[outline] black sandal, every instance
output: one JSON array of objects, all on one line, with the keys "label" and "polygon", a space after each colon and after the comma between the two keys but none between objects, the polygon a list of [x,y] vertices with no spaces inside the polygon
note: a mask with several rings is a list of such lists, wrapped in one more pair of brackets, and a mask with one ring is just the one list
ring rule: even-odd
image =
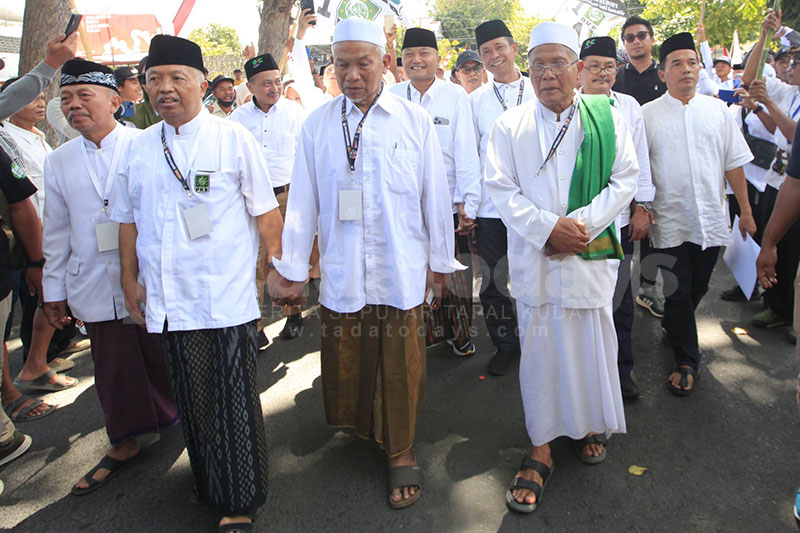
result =
[{"label": "black sandal", "polygon": [[[550,467],[541,462],[526,456],[522,461],[519,470],[532,469],[539,473],[543,481],[541,484],[537,482],[527,480],[521,477],[515,477],[512,481],[507,491],[506,495],[507,505],[511,510],[522,513],[530,513],[535,511],[541,501],[544,488],[553,474],[555,465],[553,461]],[[536,497],[535,503],[523,503],[517,502],[513,495],[513,490],[526,489],[531,491]]]},{"label": "black sandal", "polygon": [[[602,463],[607,457],[607,443],[608,441],[604,434],[597,434],[593,435],[587,436],[582,439],[573,441],[575,446],[576,453],[583,462],[590,465],[594,465]],[[584,452],[585,446],[594,444],[598,444],[603,446],[603,449],[600,455],[596,456],[587,456]]]},{"label": "black sandal", "polygon": [[218,526],[218,533],[251,533],[253,530],[253,522],[237,522]]},{"label": "black sandal", "polygon": [[[83,477],[89,487],[85,488],[80,488],[76,485],[71,489],[71,494],[75,496],[82,496],[94,491],[103,485],[107,482],[122,469],[138,459],[142,456],[141,450],[138,454],[127,460],[123,461],[115,459],[107,455],[103,457],[100,462]],[[94,474],[101,469],[106,469],[110,472],[102,481],[98,481],[93,478]]]},{"label": "black sandal", "polygon": [[[685,397],[692,393],[695,387],[697,380],[698,371],[691,367],[681,366],[674,371],[680,373],[681,377],[679,383],[679,387],[675,387],[668,377],[667,385],[670,391],[675,395]],[[690,374],[693,378],[692,388],[688,388],[689,384],[687,379]]]}]

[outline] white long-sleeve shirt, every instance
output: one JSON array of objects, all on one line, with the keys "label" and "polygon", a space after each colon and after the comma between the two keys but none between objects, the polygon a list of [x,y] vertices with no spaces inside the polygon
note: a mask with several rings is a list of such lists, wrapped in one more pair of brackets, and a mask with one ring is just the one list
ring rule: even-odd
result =
[{"label": "white long-sleeve shirt", "polygon": [[390,88],[391,92],[400,97],[422,105],[433,119],[438,139],[442,150],[453,207],[453,213],[458,212],[455,204],[464,203],[465,214],[473,220],[477,215],[481,197],[481,170],[469,98],[465,90],[458,85],[435,78],[433,83],[421,98],[419,91],[408,81],[397,84]]},{"label": "white long-sleeve shirt", "polygon": [[[259,242],[259,236],[255,218],[277,207],[264,157],[253,136],[237,123],[211,115],[203,108],[195,118],[180,127],[178,133],[164,121],[149,127],[132,143],[131,156],[119,170],[117,200],[112,212],[112,220],[122,223],[135,223],[138,233],[136,246],[140,272],[146,291],[146,312],[147,330],[152,333],[161,333],[167,320],[169,331],[224,328],[241,324],[260,318],[255,281],[255,268]],[[211,233],[191,239],[185,220],[185,210],[205,206],[212,229]],[[161,140],[162,127],[176,165],[188,183],[191,194],[187,193],[166,162]],[[206,176],[207,190],[198,190],[197,177]]]},{"label": "white long-sleeve shirt", "polygon": [[229,116],[229,120],[242,124],[255,138],[261,147],[268,167],[272,186],[277,187],[289,184],[291,180],[292,169],[301,128],[306,116],[306,112],[300,104],[286,98],[282,97],[266,113],[259,108],[253,100],[235,109]]},{"label": "white long-sleeve shirt", "polygon": [[67,142],[46,157],[45,164],[45,180],[48,194],[44,209],[43,250],[45,260],[43,283],[44,301],[50,302],[66,300],[76,317],[87,322],[99,322],[125,318],[128,314],[125,308],[120,276],[120,258],[118,249],[99,250],[95,226],[112,222],[103,209],[105,199],[109,200],[108,213],[115,206],[119,184],[116,180],[116,169],[130,157],[131,142],[142,133],[138,130],[118,125],[101,142],[101,148],[82,137]]},{"label": "white long-sleeve shirt", "polygon": [[[293,173],[282,240],[282,257],[273,259],[275,267],[283,277],[293,281],[304,281],[308,278],[310,256],[315,234],[318,230],[322,279],[319,302],[335,312],[357,312],[366,305],[386,305],[401,309],[410,309],[424,302],[427,269],[448,274],[463,268],[454,258],[454,226],[442,152],[430,117],[422,108],[384,90],[366,117],[360,139],[354,172],[350,172],[343,132],[342,105],[345,101],[345,117],[352,140],[363,114],[350,100],[341,95],[311,113],[303,126]],[[340,220],[339,212],[341,192],[361,191],[362,220]]]},{"label": "white long-sleeve shirt", "polygon": [[639,172],[637,157],[626,120],[615,109],[611,108],[616,134],[616,155],[608,185],[586,206],[567,213],[570,186],[578,152],[584,137],[582,121],[578,109],[558,149],[541,171],[537,174],[568,113],[562,113],[558,122],[553,112],[535,100],[501,116],[497,121],[489,143],[485,186],[508,229],[508,254],[512,297],[529,306],[552,304],[575,309],[597,308],[611,305],[620,261],[613,259],[588,261],[574,254],[560,260],[546,257],[544,253],[547,241],[560,217],[567,217],[583,221],[592,240],[612,223],[634,198]]},{"label": "white long-sleeve shirt", "polygon": [[[747,125],[749,134],[759,139],[774,143],[774,136],[765,127],[756,113],[752,112],[748,112],[744,121]],[[766,178],[767,169],[759,167],[751,162],[744,164],[744,170],[746,179],[761,192],[764,192],[767,183]],[[742,107],[738,105],[732,105],[729,109],[733,115],[737,125],[743,132]],[[728,194],[733,194],[729,186],[726,190]]]},{"label": "white long-sleeve shirt", "polygon": [[657,99],[644,105],[642,109],[647,134],[652,174],[656,192],[653,208],[657,224],[651,226],[651,235],[655,248],[672,248],[689,241],[705,248],[725,245],[729,237],[728,218],[725,194],[725,172],[742,166],[754,158],[725,103],[712,97],[696,94],[687,105],[666,93]]},{"label": "white long-sleeve shirt", "polygon": [[[471,104],[476,135],[476,139],[478,143],[482,177],[485,181],[487,169],[487,152],[490,134],[495,121],[505,111],[495,92],[494,87],[496,87],[505,104],[506,108],[510,109],[516,106],[519,99],[520,84],[524,84],[522,96],[522,104],[535,98],[535,93],[529,78],[520,75],[518,80],[508,84],[502,84],[490,81],[474,91],[469,95]],[[500,218],[500,214],[492,203],[492,199],[484,185],[482,189],[481,205],[476,216],[484,218]]]}]

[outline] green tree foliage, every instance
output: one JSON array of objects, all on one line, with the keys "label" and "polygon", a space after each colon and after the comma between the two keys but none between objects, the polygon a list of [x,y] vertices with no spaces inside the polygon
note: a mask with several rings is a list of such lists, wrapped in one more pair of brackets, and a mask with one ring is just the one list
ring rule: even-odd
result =
[{"label": "green tree foliage", "polygon": [[500,19],[506,23],[519,46],[520,54],[516,61],[519,67],[524,68],[526,60],[524,56],[527,49],[530,31],[540,20],[536,17],[527,15],[521,5],[520,0],[434,0],[432,14],[435,19],[441,21],[443,35],[446,40],[446,50],[442,53],[443,59],[447,51],[452,50],[461,51],[465,49],[476,49],[474,29],[483,22],[494,19]]},{"label": "green tree foliage", "polygon": [[783,2],[783,10],[782,23],[796,30],[800,30],[800,3],[795,0]]},{"label": "green tree foliage", "polygon": [[232,27],[226,26],[216,23],[212,23],[202,28],[197,28],[190,32],[188,38],[198,44],[201,48],[204,55],[209,56],[232,54],[240,54],[242,49],[236,29]]},{"label": "green tree foliage", "polygon": [[[760,33],[761,24],[767,8],[767,0],[707,0],[704,19],[704,24],[709,42],[712,46],[716,45],[731,46],[734,30],[738,29],[740,41],[745,42],[757,39]],[[689,2],[685,0],[647,0],[642,16],[653,24],[656,43],[662,42],[665,38],[678,32],[687,31],[694,35],[702,6],[700,1]]]}]

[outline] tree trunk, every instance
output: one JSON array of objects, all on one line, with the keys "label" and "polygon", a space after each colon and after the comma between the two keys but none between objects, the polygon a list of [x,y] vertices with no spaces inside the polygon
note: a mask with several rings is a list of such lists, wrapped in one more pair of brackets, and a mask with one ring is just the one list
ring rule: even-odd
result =
[{"label": "tree trunk", "polygon": [[283,51],[284,45],[287,39],[291,21],[291,10],[295,0],[264,0],[260,8],[260,17],[258,50],[258,54],[269,53],[275,58],[277,63],[280,59]]},{"label": "tree trunk", "polygon": [[[23,75],[31,70],[44,58],[46,50],[46,43],[55,36],[64,31],[71,12],[69,0],[27,0],[25,7],[23,19],[23,28],[20,47],[19,74]],[[56,144],[55,133],[45,120],[36,125],[46,133],[48,142],[55,148]],[[45,90],[45,101],[48,102],[58,94],[58,74]]]}]

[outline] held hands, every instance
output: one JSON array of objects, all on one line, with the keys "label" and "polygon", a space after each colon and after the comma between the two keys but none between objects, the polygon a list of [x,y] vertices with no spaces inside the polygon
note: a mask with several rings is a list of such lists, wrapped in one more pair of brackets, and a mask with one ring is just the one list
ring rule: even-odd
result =
[{"label": "held hands", "polygon": [[71,319],[66,313],[66,300],[51,302],[45,302],[43,305],[43,311],[50,325],[58,330],[62,330],[64,326],[70,323]]},{"label": "held hands", "polygon": [[545,248],[545,256],[550,257],[565,255],[573,255],[579,253],[585,249],[591,239],[583,223],[577,220],[565,217],[561,217],[557,222],[548,239]]},{"label": "held hands", "polygon": [[122,285],[126,309],[127,309],[132,320],[143,329],[146,323],[144,310],[146,303],[146,293],[144,287],[139,284],[135,279],[131,280],[123,280]]},{"label": "held hands", "polygon": [[640,240],[650,235],[650,225],[655,223],[654,216],[652,210],[648,211],[643,208],[645,207],[637,206],[631,218],[628,230],[629,242]]},{"label": "held hands", "polygon": [[55,69],[59,69],[66,61],[75,57],[78,35],[78,31],[76,31],[64,40],[64,34],[61,34],[48,42],[44,60],[47,65]]},{"label": "held hands", "polygon": [[279,306],[288,305],[302,305],[305,301],[305,282],[293,282],[283,277],[274,268],[270,268],[267,277],[267,284],[268,290],[274,304]]}]

